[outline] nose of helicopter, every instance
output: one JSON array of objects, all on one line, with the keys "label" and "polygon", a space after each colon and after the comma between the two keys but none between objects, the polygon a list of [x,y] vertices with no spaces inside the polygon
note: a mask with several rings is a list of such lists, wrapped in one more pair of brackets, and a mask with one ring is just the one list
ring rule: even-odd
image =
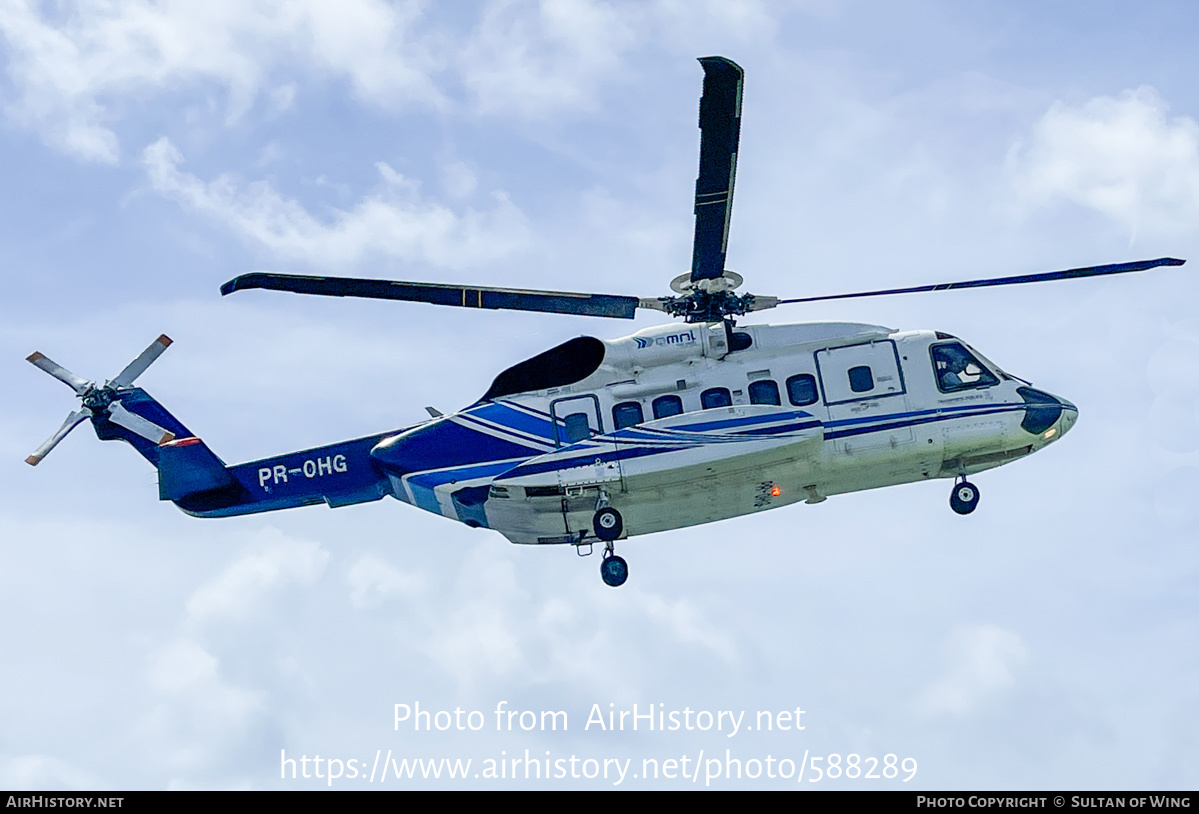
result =
[{"label": "nose of helicopter", "polygon": [[[1061,405],[1061,414],[1053,429],[1056,429],[1056,437],[1059,438],[1063,436],[1072,428],[1078,417],[1078,408],[1072,403],[1064,399],[1057,398]],[[1054,440],[1052,436],[1045,440]],[[1049,431],[1043,434],[1044,437]]]},{"label": "nose of helicopter", "polygon": [[1039,436],[1047,442],[1063,435],[1071,429],[1078,417],[1078,409],[1073,403],[1032,387],[1021,387],[1017,391],[1025,403],[1024,416],[1020,426],[1028,433]]},{"label": "nose of helicopter", "polygon": [[1064,399],[1059,399],[1062,405],[1063,410],[1060,422],[1060,433],[1063,435],[1071,429],[1078,417],[1078,408],[1072,403]]}]

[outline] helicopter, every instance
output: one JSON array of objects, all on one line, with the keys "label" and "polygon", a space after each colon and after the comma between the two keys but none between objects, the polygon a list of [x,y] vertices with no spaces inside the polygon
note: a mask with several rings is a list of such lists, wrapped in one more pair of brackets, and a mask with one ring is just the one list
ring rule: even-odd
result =
[{"label": "helicopter", "polygon": [[968,477],[1032,454],[1064,436],[1078,419],[1077,406],[1003,370],[963,340],[943,332],[844,322],[737,325],[737,317],[786,304],[1084,278],[1182,265],[1183,259],[1164,258],[1025,275],[794,299],[736,293],[744,278],[725,268],[739,142],[744,71],[727,57],[701,57],[704,78],[699,110],[700,156],[691,271],[671,281],[672,296],[646,297],[253,272],[224,283],[221,294],[260,289],[326,296],[375,298],[451,306],[632,319],[638,310],[652,310],[680,319],[613,340],[581,335],[502,371],[475,403],[449,415],[428,407],[429,418],[400,429],[230,466],[134,381],[172,344],[163,334],[115,377],[101,384],[78,376],[36,352],[27,360],[72,388],[82,403],[26,462],[35,466],[76,426],[89,419],[99,439],[125,441],[158,469],[159,497],[196,517],[226,517],[322,503],[334,508],[390,497],[473,527],[492,529],[516,544],[573,546],[581,556],[602,545],[601,578],[615,588],[628,580],[628,563],[615,552],[615,542],[853,492],[937,478],[953,479],[949,506],[963,516],[976,510],[980,492]]}]

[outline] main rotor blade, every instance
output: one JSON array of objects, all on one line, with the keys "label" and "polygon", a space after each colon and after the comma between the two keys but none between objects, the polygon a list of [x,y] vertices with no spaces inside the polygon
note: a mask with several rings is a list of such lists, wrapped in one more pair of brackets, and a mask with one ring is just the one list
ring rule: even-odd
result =
[{"label": "main rotor blade", "polygon": [[171,339],[164,334],[159,337],[153,342],[114,379],[109,383],[118,388],[130,386],[137,377],[141,375],[165,350],[172,343]]},{"label": "main rotor blade", "polygon": [[26,458],[26,463],[32,466],[36,466],[73,428],[86,419],[91,416],[91,411],[86,408],[70,413],[59,429],[30,456]]},{"label": "main rotor blade", "polygon": [[119,401],[114,401],[108,409],[108,419],[113,422],[156,444],[160,445],[174,439],[174,434],[165,430],[147,419],[130,411],[122,406]]},{"label": "main rotor blade", "polygon": [[221,286],[221,291],[224,296],[235,291],[256,288],[326,296],[345,296],[418,302],[461,307],[531,311],[632,319],[638,306],[649,307],[649,301],[630,296],[466,286],[367,279],[278,274],[265,272],[257,272],[239,276]]},{"label": "main rotor blade", "polygon": [[724,272],[739,139],[743,78],[743,70],[735,63],[723,57],[699,58],[705,74],[699,114],[699,126],[701,130],[700,163],[695,196],[695,228],[691,281],[719,278]]},{"label": "main rotor blade", "polygon": [[1080,268],[1043,273],[945,283],[913,287],[791,299],[780,299],[777,304],[798,303],[840,299],[869,297],[896,294],[939,291],[1009,285],[1137,272],[1163,266],[1178,266],[1184,264],[1185,260],[1173,258],[1158,258],[1158,259]]},{"label": "main rotor blade", "polygon": [[57,364],[39,352],[35,352],[26,359],[42,370],[71,387],[77,395],[81,395],[94,383],[76,375]]}]

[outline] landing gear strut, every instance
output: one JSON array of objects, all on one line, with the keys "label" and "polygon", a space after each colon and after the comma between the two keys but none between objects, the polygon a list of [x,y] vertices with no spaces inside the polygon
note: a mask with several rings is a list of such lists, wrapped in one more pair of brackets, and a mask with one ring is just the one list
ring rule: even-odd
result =
[{"label": "landing gear strut", "polygon": [[604,583],[613,587],[620,587],[628,578],[628,567],[626,561],[615,554],[613,542],[623,533],[623,519],[619,511],[609,505],[609,495],[601,490],[596,506],[596,511],[593,517],[593,529],[597,537],[606,544],[600,569]]},{"label": "landing gear strut", "polygon": [[978,505],[979,497],[979,492],[976,486],[966,480],[964,475],[960,475],[950,496],[950,505],[953,511],[961,515],[966,515],[972,513]]}]

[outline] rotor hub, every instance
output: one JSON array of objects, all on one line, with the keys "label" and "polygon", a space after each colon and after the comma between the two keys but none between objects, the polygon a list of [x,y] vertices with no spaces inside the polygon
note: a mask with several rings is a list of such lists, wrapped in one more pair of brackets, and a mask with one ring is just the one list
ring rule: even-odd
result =
[{"label": "rotor hub", "polygon": [[734,290],[742,284],[744,278],[736,272],[725,270],[720,277],[693,281],[690,273],[680,275],[671,281],[670,288],[677,293],[685,296],[698,292],[716,294]]},{"label": "rotor hub", "polygon": [[105,411],[115,398],[115,391],[109,387],[94,386],[84,393],[81,398],[83,406],[95,412]]}]

